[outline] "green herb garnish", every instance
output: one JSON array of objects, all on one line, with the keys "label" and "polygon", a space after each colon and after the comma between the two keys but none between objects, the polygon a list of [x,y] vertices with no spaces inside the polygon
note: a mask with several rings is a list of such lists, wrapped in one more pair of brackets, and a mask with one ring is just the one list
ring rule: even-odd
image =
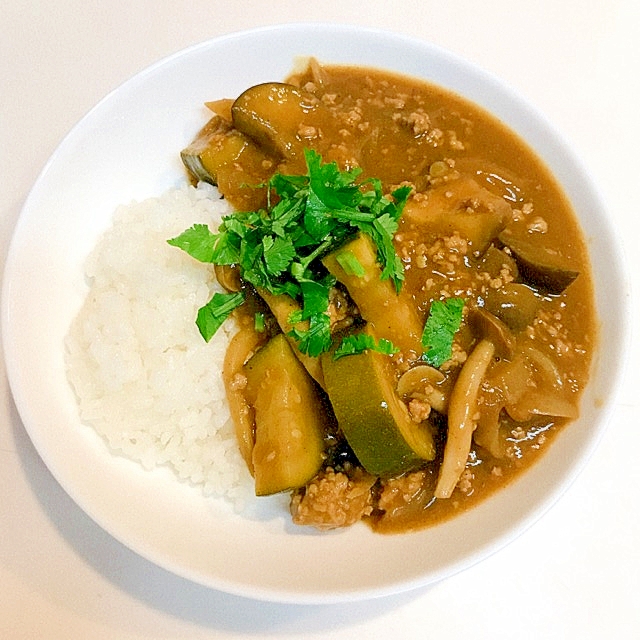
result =
[{"label": "green herb garnish", "polygon": [[350,335],[343,338],[333,355],[334,360],[350,355],[356,355],[367,350],[375,351],[387,355],[393,355],[400,350],[389,341],[383,338],[376,342],[374,336],[364,333]]},{"label": "green herb garnish", "polygon": [[256,312],[254,315],[254,328],[256,332],[261,333],[265,332],[265,320],[263,312]]},{"label": "green herb garnish", "polygon": [[301,278],[299,283],[302,300],[302,309],[291,313],[289,320],[292,325],[309,320],[309,328],[304,330],[294,328],[287,334],[297,340],[299,350],[312,356],[317,356],[331,348],[330,318],[328,314],[329,298],[329,292],[334,280],[330,275],[317,281]]},{"label": "green herb garnish", "polygon": [[422,345],[424,349],[423,359],[432,366],[439,367],[451,357],[454,336],[461,324],[463,308],[465,303],[464,299],[458,298],[449,298],[442,301],[433,301],[430,308],[429,315],[425,324],[422,339]]},{"label": "green herb garnish", "polygon": [[338,263],[343,269],[347,275],[351,276],[362,277],[366,276],[366,271],[356,256],[349,250],[338,251],[335,257]]},{"label": "green herb garnish", "polygon": [[[275,295],[287,294],[300,303],[302,310],[289,319],[293,323],[309,320],[309,330],[295,330],[290,334],[298,340],[300,351],[315,356],[329,349],[331,342],[328,312],[329,292],[335,281],[321,264],[322,258],[359,232],[369,235],[377,246],[377,258],[382,268],[382,279],[390,278],[399,292],[404,275],[403,265],[393,246],[393,239],[403,207],[411,191],[410,187],[399,187],[388,197],[383,194],[381,181],[374,179],[359,180],[361,170],[357,168],[342,172],[335,162],[323,163],[320,155],[312,150],[304,150],[308,174],[291,176],[276,173],[267,184],[269,197],[266,209],[250,212],[236,212],[224,218],[218,232],[214,234],[203,224],[195,225],[168,243],[182,249],[198,260],[219,265],[238,265],[242,278],[257,288],[263,288]],[[358,271],[357,260],[349,265]],[[206,307],[212,313],[213,299]]]},{"label": "green herb garnish", "polygon": [[212,337],[235,308],[241,305],[244,301],[244,294],[241,292],[224,294],[216,292],[207,304],[200,308],[197,315],[196,324],[205,341],[209,342]]}]

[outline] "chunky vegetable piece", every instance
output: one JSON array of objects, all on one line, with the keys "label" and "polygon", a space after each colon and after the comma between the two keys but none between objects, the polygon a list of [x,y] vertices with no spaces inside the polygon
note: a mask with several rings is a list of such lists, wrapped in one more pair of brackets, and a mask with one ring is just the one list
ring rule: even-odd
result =
[{"label": "chunky vegetable piece", "polygon": [[483,296],[486,309],[497,317],[515,332],[521,332],[533,322],[542,305],[542,297],[529,286],[522,283],[510,282],[497,289],[488,289]]},{"label": "chunky vegetable piece", "polygon": [[[382,278],[382,271],[378,263],[374,244],[368,236],[362,234],[325,257],[323,263],[330,273],[346,287],[351,297],[358,307],[362,316],[370,325],[370,330],[376,338],[387,339],[400,348],[417,356],[422,352],[421,341],[422,325],[415,308],[402,294],[397,292],[391,282]],[[343,256],[349,256],[352,261],[361,267],[362,272],[356,272],[352,269],[345,269]]]},{"label": "chunky vegetable piece", "polygon": [[232,122],[216,114],[203,128],[191,144],[181,151],[181,159],[195,179],[217,185],[223,190],[231,193],[230,200],[233,204],[243,209],[258,206],[263,200],[263,195],[255,188],[267,179],[272,171],[274,163],[271,157],[248,137],[233,127]]},{"label": "chunky vegetable piece", "polygon": [[579,273],[569,262],[555,251],[535,243],[515,237],[512,233],[506,230],[499,235],[500,241],[511,250],[524,278],[548,292],[554,294],[559,294],[575,280]]},{"label": "chunky vegetable piece", "polygon": [[238,130],[257,142],[260,146],[277,156],[289,159],[303,158],[303,147],[298,135],[300,128],[304,126],[306,121],[313,119],[314,111],[323,107],[310,96],[291,84],[271,82],[253,86],[240,95],[233,104],[231,112],[234,126]]},{"label": "chunky vegetable piece", "polygon": [[404,472],[435,457],[435,447],[430,426],[412,421],[405,405],[396,394],[394,373],[388,356],[368,350],[358,354],[336,359],[330,354],[325,354],[322,359],[326,388],[340,428],[364,468],[371,474],[386,476]]},{"label": "chunky vegetable piece", "polygon": [[452,184],[448,183],[433,189],[423,198],[413,200],[407,208],[406,214],[409,219],[414,221],[430,231],[443,236],[448,236],[457,233],[468,242],[471,248],[483,253],[495,237],[503,230],[511,216],[509,205],[501,198],[494,195],[472,179],[459,179]]},{"label": "chunky vegetable piece", "polygon": [[299,348],[297,340],[293,337],[296,332],[303,335],[308,333],[310,328],[310,324],[309,320],[301,320],[294,324],[293,319],[301,313],[301,305],[292,298],[286,294],[276,295],[271,293],[265,289],[259,289],[258,292],[268,305],[275,318],[283,332],[287,335],[297,357],[317,383],[324,387],[322,368],[318,359],[307,354]]},{"label": "chunky vegetable piece", "polygon": [[248,326],[243,326],[233,337],[227,349],[225,356],[223,370],[223,380],[230,412],[234,424],[236,437],[242,457],[251,473],[253,474],[253,466],[252,455],[255,438],[255,413],[245,394],[245,387],[242,383],[246,383],[244,365],[260,346],[264,338]]},{"label": "chunky vegetable piece", "polygon": [[232,130],[230,124],[219,117],[214,116],[203,128],[191,144],[180,152],[181,158],[187,168],[197,179],[216,184],[220,167],[236,160],[243,146],[242,137],[236,133],[229,134]]},{"label": "chunky vegetable piece", "polygon": [[255,442],[252,452],[252,461],[256,495],[270,495],[302,486],[316,474],[322,464],[324,447],[325,412],[313,382],[295,355],[283,334],[278,334],[249,360],[244,369],[247,380],[246,395],[255,412]]}]

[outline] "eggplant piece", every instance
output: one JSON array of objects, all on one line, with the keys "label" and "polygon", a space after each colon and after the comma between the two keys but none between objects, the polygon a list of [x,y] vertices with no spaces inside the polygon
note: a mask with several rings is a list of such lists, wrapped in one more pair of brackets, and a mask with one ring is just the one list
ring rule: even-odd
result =
[{"label": "eggplant piece", "polygon": [[460,178],[429,190],[426,199],[411,199],[404,208],[403,217],[417,226],[437,235],[444,237],[457,233],[463,238],[467,240],[472,251],[480,254],[486,251],[492,241],[502,232],[511,216],[511,208],[503,199],[492,194],[471,178]]},{"label": "eggplant piece", "polygon": [[377,476],[390,476],[405,472],[435,458],[435,445],[430,425],[413,422],[405,405],[395,392],[395,377],[389,356],[368,350],[361,353],[347,356],[334,360],[332,353],[325,353],[321,357],[326,389],[341,431],[363,467],[367,472]]},{"label": "eggplant piece", "polygon": [[241,327],[232,339],[225,354],[223,369],[223,378],[229,410],[234,424],[236,437],[240,451],[249,471],[253,474],[252,452],[255,439],[255,421],[253,408],[248,403],[242,385],[238,383],[238,375],[242,376],[244,365],[260,346],[262,339],[256,332],[247,327]]},{"label": "eggplant piece", "polygon": [[253,210],[263,206],[266,199],[266,189],[264,185],[271,175],[275,167],[275,160],[261,149],[250,139],[242,133],[234,129],[229,121],[219,116],[214,116],[199,133],[191,144],[180,152],[182,161],[195,180],[207,182],[218,186],[219,190],[234,207],[243,210]]},{"label": "eggplant piece", "polygon": [[246,139],[233,130],[231,123],[219,116],[213,116],[200,131],[192,143],[180,152],[182,161],[194,178],[217,185],[220,167],[238,159],[246,143]]},{"label": "eggplant piece", "polygon": [[[259,288],[257,291],[270,309],[282,331],[287,335],[295,328],[305,331],[309,329],[309,321],[307,320],[297,323],[294,326],[289,320],[292,313],[301,309],[300,304],[286,294],[276,295],[269,292],[263,288]],[[300,351],[295,339],[287,337],[297,357],[309,373],[320,386],[324,388],[324,383],[322,370],[320,360]]]},{"label": "eggplant piece", "polygon": [[[362,234],[323,258],[322,262],[329,272],[341,283],[345,286],[350,296],[357,306],[363,319],[370,324],[372,332],[377,339],[383,338],[389,340],[406,354],[412,352],[417,357],[422,354],[422,324],[413,305],[404,296],[402,292],[398,294],[390,279],[381,280],[382,271],[377,261],[377,253],[372,241],[368,236]],[[355,260],[363,269],[363,275],[359,275],[348,270],[343,265],[349,263],[342,259],[341,255]]]},{"label": "eggplant piece", "polygon": [[479,271],[488,273],[493,279],[501,277],[505,269],[509,272],[514,280],[518,278],[518,268],[515,259],[503,250],[498,248],[492,243],[486,251],[478,264]]},{"label": "eggplant piece", "polygon": [[511,330],[517,333],[529,326],[534,319],[540,307],[541,297],[530,287],[524,284],[511,282],[497,289],[489,289],[484,297],[485,309],[494,315],[507,325]]},{"label": "eggplant piece", "polygon": [[235,101],[231,109],[233,124],[236,128],[270,153],[288,160],[294,159],[302,156],[303,144],[298,134],[308,115],[320,108],[319,104],[314,98],[293,85],[285,83],[270,82],[251,87],[242,93]]},{"label": "eggplant piece", "polygon": [[520,273],[523,279],[551,294],[556,295],[561,293],[575,280],[579,273],[561,253],[517,237],[506,230],[499,234],[498,238],[512,253],[519,267]]},{"label": "eggplant piece", "polygon": [[326,429],[326,410],[313,381],[295,355],[285,336],[279,333],[253,356],[243,368],[247,379],[246,396],[255,413],[255,443],[252,450],[252,462],[256,495],[261,496],[274,494],[303,486],[316,475],[323,462],[324,436]]}]

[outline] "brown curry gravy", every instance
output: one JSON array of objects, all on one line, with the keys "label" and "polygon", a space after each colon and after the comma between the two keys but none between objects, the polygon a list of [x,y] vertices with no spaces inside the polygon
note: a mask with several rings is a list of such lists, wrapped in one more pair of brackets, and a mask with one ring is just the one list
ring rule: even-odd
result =
[{"label": "brown curry gravy", "polygon": [[[519,334],[552,360],[576,403],[587,381],[596,334],[592,286],[588,255],[574,212],[550,171],[522,140],[486,111],[438,86],[394,74],[365,68],[332,66],[320,67],[312,62],[308,70],[287,80],[305,90],[321,108],[311,110],[299,130],[300,144],[321,153],[325,161],[337,161],[341,168],[361,167],[364,175],[381,179],[387,191],[406,183],[413,185],[417,194],[443,187],[452,176],[472,179],[485,191],[505,201],[514,212],[513,232],[525,238],[536,237],[565,257],[581,274],[561,295],[543,295],[535,320]],[[427,526],[466,510],[501,487],[537,460],[567,419],[541,416],[518,423],[507,421],[503,424],[504,454],[499,459],[474,443],[466,470],[451,499],[433,500],[431,492],[437,478],[437,465],[427,464],[423,481],[412,488],[413,498],[407,502],[402,496],[387,514],[374,513],[367,521],[378,532],[397,532]],[[396,247],[406,266],[405,295],[411,296],[425,318],[431,299],[460,294],[478,304],[488,284],[479,275],[480,252],[460,251],[460,243],[424,231],[405,216],[396,237]],[[238,207],[255,205],[256,190],[246,191],[247,175],[239,166],[237,175],[219,188]],[[286,173],[305,173],[302,154],[295,159],[263,165],[264,178],[277,170]],[[468,329],[464,325],[457,339],[461,354],[472,345]],[[439,452],[441,456],[445,438],[440,430]],[[253,184],[259,181],[253,167]]]}]

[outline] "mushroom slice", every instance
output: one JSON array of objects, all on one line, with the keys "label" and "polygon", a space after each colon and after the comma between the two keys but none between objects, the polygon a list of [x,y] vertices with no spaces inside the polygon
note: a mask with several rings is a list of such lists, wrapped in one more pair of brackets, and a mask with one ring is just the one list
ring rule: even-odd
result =
[{"label": "mushroom slice", "polygon": [[221,286],[228,292],[239,292],[242,288],[242,282],[239,267],[236,265],[215,265],[214,268],[216,279]]},{"label": "mushroom slice", "polygon": [[494,345],[488,340],[481,340],[476,346],[463,366],[453,389],[449,405],[447,436],[443,459],[435,492],[436,498],[446,498],[450,497],[464,470],[471,447],[472,435],[476,425],[474,418],[477,408],[477,401],[479,389],[494,355]]},{"label": "mushroom slice", "polygon": [[500,417],[503,406],[503,402],[496,402],[495,404],[483,406],[475,431],[473,433],[473,439],[475,443],[487,450],[494,458],[503,458],[505,451],[504,443],[500,435]]},{"label": "mushroom slice", "polygon": [[497,317],[485,309],[478,307],[471,307],[468,312],[467,321],[473,332],[480,338],[488,338],[494,345],[496,354],[499,358],[508,359],[512,357],[516,346],[516,341],[514,336],[508,326]]},{"label": "mushroom slice", "polygon": [[432,408],[442,414],[446,414],[447,406],[447,397],[438,387],[445,379],[444,373],[429,365],[418,365],[411,368],[402,375],[398,381],[396,390],[399,396],[405,399],[416,398],[426,400]]}]

